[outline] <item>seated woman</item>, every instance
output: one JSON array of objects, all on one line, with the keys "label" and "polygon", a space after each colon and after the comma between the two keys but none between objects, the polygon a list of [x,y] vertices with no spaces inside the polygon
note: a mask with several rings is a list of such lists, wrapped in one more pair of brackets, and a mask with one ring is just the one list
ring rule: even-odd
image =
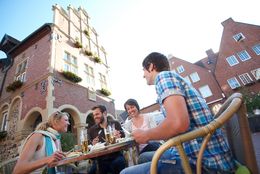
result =
[{"label": "seated woman", "polygon": [[[156,124],[153,118],[154,117],[146,116],[145,116],[140,113],[140,109],[138,104],[136,100],[134,99],[129,99],[125,102],[124,106],[125,110],[128,114],[130,118],[130,119],[128,118],[124,125],[127,130],[131,132],[132,131],[137,129],[141,129],[145,130],[154,127],[156,127]],[[150,151],[156,151],[160,146],[161,145],[160,142],[154,141],[152,142],[147,143],[149,144],[140,144],[139,147],[139,154]]]},{"label": "seated woman", "polygon": [[56,111],[48,117],[48,120],[39,124],[34,132],[29,135],[24,142],[19,158],[14,169],[13,174],[34,173],[42,173],[47,166],[48,173],[56,173],[57,168],[54,167],[55,163],[65,157],[65,154],[61,150],[60,137],[60,133],[66,132],[69,124],[69,117],[68,113]]}]

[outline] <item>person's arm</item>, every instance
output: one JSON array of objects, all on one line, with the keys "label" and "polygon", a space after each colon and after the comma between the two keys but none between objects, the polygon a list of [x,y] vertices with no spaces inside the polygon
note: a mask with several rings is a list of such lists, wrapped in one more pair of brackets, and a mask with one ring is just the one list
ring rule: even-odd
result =
[{"label": "person's arm", "polygon": [[150,140],[165,140],[175,136],[186,131],[189,127],[190,122],[189,121],[189,117],[187,108],[185,100],[183,96],[175,95],[171,95],[164,99],[163,104],[166,111],[166,118],[156,127],[145,131],[139,129],[133,132],[133,135],[135,139],[138,143],[146,143]]},{"label": "person's arm", "polygon": [[38,160],[32,160],[33,156],[38,148],[40,147],[44,148],[46,147],[42,147],[43,142],[43,138],[44,138],[42,134],[34,133],[29,139],[25,145],[18,160],[14,169],[13,174],[26,174],[31,172],[46,165],[50,166],[51,168],[53,164],[59,160],[60,160],[64,157],[63,156],[62,152],[56,151],[53,155],[48,157],[44,157]]}]

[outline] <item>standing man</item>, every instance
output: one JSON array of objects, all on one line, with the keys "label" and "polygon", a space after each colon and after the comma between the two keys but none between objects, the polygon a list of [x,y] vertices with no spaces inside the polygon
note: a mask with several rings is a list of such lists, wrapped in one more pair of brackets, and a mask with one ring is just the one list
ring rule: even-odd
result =
[{"label": "standing man", "polygon": [[[106,107],[102,105],[99,105],[92,108],[93,112],[93,116],[95,121],[95,125],[92,126],[88,131],[89,139],[93,146],[94,145],[99,142],[105,142],[105,134],[104,129],[106,129],[109,125],[115,128],[115,132],[114,134],[117,138],[124,137],[125,135],[119,122],[115,120],[109,119],[107,119],[107,112]],[[99,174],[106,174],[108,173],[117,174],[126,167],[126,161],[122,153],[120,152],[116,152],[106,155],[107,156],[98,157],[96,161],[97,161],[98,168],[99,170]],[[91,170],[95,170],[95,165],[93,166]]]},{"label": "standing man", "polygon": [[[142,65],[143,65],[144,77],[146,80],[148,85],[155,85],[156,91],[158,97],[157,100],[165,117],[165,118],[157,127],[146,130],[137,130],[133,132],[133,136],[138,143],[145,143],[151,140],[165,140],[183,133],[197,129],[207,124],[213,120],[213,116],[204,100],[198,92],[179,75],[172,71],[171,72],[167,57],[160,53],[153,52],[144,59]],[[227,172],[228,173],[234,171],[235,164],[231,154],[231,152],[226,142],[220,129],[214,133],[211,139],[208,143],[207,149],[205,150],[202,162],[203,170],[204,173],[209,173],[214,174],[218,172],[223,173]],[[184,172],[176,149],[172,148],[164,153],[161,159],[158,164],[158,172],[163,174],[172,173],[178,174]],[[197,138],[197,139],[184,143],[184,149],[188,157],[194,173],[196,173],[195,167],[196,165],[197,155],[202,142],[202,138]],[[144,173],[149,173],[151,162],[147,162],[139,165],[130,167],[122,171],[121,174]],[[175,162],[169,162],[171,160]]]}]

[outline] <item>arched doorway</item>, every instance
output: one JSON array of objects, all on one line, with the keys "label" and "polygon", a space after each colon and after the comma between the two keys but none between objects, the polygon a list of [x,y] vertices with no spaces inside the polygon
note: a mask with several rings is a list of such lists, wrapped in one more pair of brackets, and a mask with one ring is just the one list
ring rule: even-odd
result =
[{"label": "arched doorway", "polygon": [[75,122],[74,117],[76,113],[74,113],[76,112],[70,109],[64,109],[62,110],[60,111],[62,112],[64,112],[68,113],[69,117],[69,121],[70,125],[68,125],[68,128],[66,133],[62,133],[61,136],[61,141],[62,149],[63,151],[67,151],[71,150],[74,146],[76,143],[77,145],[77,129],[75,127]]},{"label": "arched doorway", "polygon": [[23,131],[23,135],[26,136],[28,135],[35,130],[38,125],[38,124],[42,122],[42,116],[40,112],[36,111],[33,112],[24,119],[26,119],[24,124]]}]

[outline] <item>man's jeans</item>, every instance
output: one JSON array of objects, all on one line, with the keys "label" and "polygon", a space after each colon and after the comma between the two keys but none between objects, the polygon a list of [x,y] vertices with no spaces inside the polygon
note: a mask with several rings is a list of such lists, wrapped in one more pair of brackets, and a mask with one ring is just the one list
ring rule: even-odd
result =
[{"label": "man's jeans", "polygon": [[[173,174],[171,173],[178,174],[184,174],[184,172],[181,164],[181,160],[179,159],[169,160],[171,159],[171,155],[169,150],[168,150],[164,152],[160,158],[159,163],[158,161],[157,172],[160,174]],[[146,152],[142,154],[141,154],[138,161],[139,164],[134,166],[129,167],[123,170],[120,174],[149,174],[150,172],[151,162],[153,155],[156,152]],[[205,171],[202,168],[203,172],[203,173],[212,174],[217,174],[217,171],[213,170],[209,170]],[[193,173],[196,173],[196,168],[195,166],[191,166]],[[226,174],[230,172],[224,172]]]},{"label": "man's jeans", "polygon": [[[178,174],[182,174],[185,172],[183,172],[180,160],[169,160],[171,156],[169,149],[168,151],[164,152],[161,157],[158,163],[158,173],[161,174],[170,174],[174,173]],[[141,154],[138,161],[139,165],[132,166],[127,168],[120,172],[122,173],[119,174],[134,174],[134,173],[138,174],[142,173],[143,174],[149,174],[150,172],[151,161],[154,153],[156,152],[146,152],[142,154]]]}]

